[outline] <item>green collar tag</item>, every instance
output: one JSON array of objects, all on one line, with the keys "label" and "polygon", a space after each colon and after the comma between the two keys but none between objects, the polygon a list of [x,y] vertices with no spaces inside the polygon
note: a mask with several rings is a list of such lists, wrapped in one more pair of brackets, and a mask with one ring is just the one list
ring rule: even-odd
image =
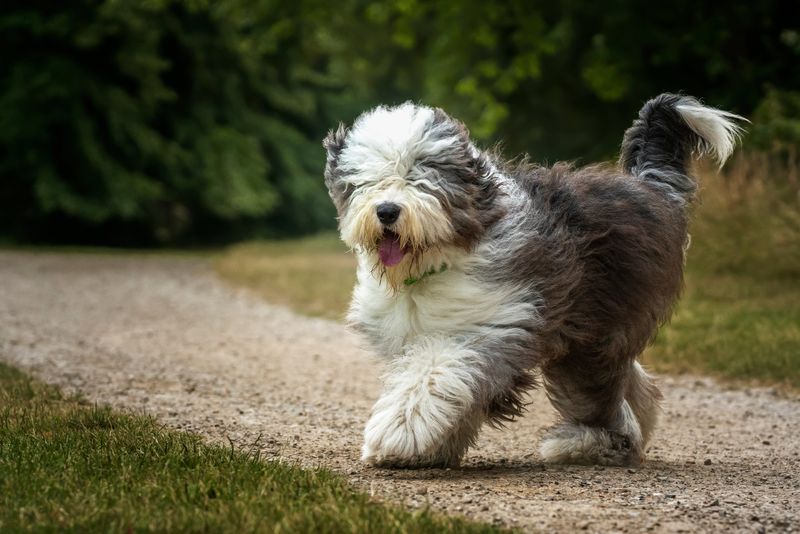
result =
[{"label": "green collar tag", "polygon": [[418,277],[410,277],[404,280],[404,285],[409,286],[413,285],[431,275],[441,273],[447,270],[448,266],[446,264],[442,264],[438,270],[433,267],[428,271],[424,273]]}]

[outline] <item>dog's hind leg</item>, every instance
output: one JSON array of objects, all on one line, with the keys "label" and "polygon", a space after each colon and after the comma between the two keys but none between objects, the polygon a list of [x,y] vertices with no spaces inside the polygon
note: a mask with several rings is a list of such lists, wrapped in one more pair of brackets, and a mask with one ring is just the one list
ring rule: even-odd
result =
[{"label": "dog's hind leg", "polygon": [[543,369],[548,396],[563,419],[544,436],[539,451],[547,462],[558,463],[599,464],[608,465],[635,465],[643,462],[645,445],[651,434],[657,418],[660,394],[650,378],[632,358],[621,361],[596,353],[583,353],[577,355],[573,354],[550,364]]},{"label": "dog's hind leg", "polygon": [[628,378],[625,397],[639,422],[642,439],[642,449],[648,445],[660,413],[660,402],[663,397],[652,377],[646,373],[638,361],[634,361]]},{"label": "dog's hind leg", "polygon": [[485,419],[485,412],[475,400],[480,397],[481,374],[476,353],[460,344],[442,339],[428,339],[406,350],[405,354],[394,362],[390,371],[384,378],[385,390],[375,405],[365,430],[365,439],[362,451],[362,460],[373,465],[388,466],[456,466],[473,441]]}]

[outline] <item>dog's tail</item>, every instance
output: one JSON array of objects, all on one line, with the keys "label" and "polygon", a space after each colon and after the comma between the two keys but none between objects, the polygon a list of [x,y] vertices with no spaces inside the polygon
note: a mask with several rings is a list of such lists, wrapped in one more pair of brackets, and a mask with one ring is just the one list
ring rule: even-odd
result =
[{"label": "dog's tail", "polygon": [[683,198],[691,199],[696,187],[694,179],[687,174],[691,155],[712,154],[721,166],[734,150],[743,129],[734,121],[747,119],[731,113],[703,105],[694,97],[664,93],[648,101],[639,112],[639,116],[625,133],[621,148],[620,163],[624,170],[643,179],[667,184]]}]

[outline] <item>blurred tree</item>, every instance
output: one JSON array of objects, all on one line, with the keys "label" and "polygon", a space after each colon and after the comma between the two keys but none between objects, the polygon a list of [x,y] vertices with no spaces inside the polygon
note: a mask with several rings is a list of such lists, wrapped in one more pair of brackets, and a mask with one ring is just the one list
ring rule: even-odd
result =
[{"label": "blurred tree", "polygon": [[[529,152],[538,161],[580,157],[583,161],[614,157],[623,132],[646,99],[666,90],[702,96],[707,103],[748,115],[757,107],[776,133],[794,131],[795,95],[800,89],[800,31],[795,1],[779,0],[727,3],[682,0],[645,6],[632,0],[599,3],[588,0],[482,2],[477,0],[341,0],[335,3],[312,0],[78,0],[70,2],[6,0],[0,10],[0,235],[35,238],[117,242],[168,242],[307,232],[333,224],[333,213],[320,179],[324,158],[318,143],[326,129],[376,104],[416,100],[443,107],[469,125],[474,136],[486,144],[502,139],[507,153]],[[773,134],[755,127],[754,138]]]},{"label": "blurred tree", "polygon": [[[324,190],[318,183],[323,158],[318,141],[324,132],[320,102],[332,84],[317,68],[319,52],[307,36],[314,19],[304,8],[306,2],[207,2],[195,0],[105,1],[80,0],[72,2],[6,2],[0,13],[3,57],[0,67],[0,220],[4,233],[47,238],[64,231],[125,232],[130,240],[166,242],[197,233],[224,235],[226,230],[261,227],[277,231],[307,232],[329,223],[333,218]],[[122,242],[126,235],[96,236]]]},{"label": "blurred tree", "polygon": [[[343,51],[334,56],[357,84],[376,89],[380,100],[420,99],[448,110],[465,121],[477,137],[487,142],[501,138],[510,153],[529,151],[537,159],[613,157],[623,132],[645,100],[664,91],[692,93],[705,99],[709,104],[749,114],[763,97],[767,82],[779,88],[800,88],[800,54],[796,45],[799,25],[796,2],[783,0],[725,3],[691,0],[646,5],[630,0],[607,2],[580,0],[534,3],[517,0],[489,3],[476,0],[391,0],[383,2],[351,1],[352,9],[332,21],[345,40]],[[358,26],[359,32],[346,30]]]},{"label": "blurred tree", "polygon": [[784,171],[794,186],[798,186],[798,171],[800,171],[800,91],[779,91],[771,87],[764,98],[754,112],[749,147],[766,155]]}]

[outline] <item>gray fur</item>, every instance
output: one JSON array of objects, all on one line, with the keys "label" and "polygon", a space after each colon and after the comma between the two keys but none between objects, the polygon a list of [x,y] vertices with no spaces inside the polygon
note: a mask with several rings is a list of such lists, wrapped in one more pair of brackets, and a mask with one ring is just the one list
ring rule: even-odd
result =
[{"label": "gray fur", "polygon": [[352,191],[347,188],[341,179],[342,173],[338,166],[338,156],[344,146],[347,133],[346,127],[342,124],[335,130],[331,130],[323,141],[323,146],[326,150],[327,155],[326,166],[324,174],[325,183],[332,200],[339,214],[346,208],[349,196]]},{"label": "gray fur", "polygon": [[[419,161],[407,178],[413,184],[416,177],[434,177],[436,186],[425,190],[438,198],[456,232],[451,243],[483,258],[466,274],[499,291],[508,287],[524,288],[520,303],[534,311],[507,324],[487,324],[458,335],[457,344],[483,356],[475,379],[473,406],[464,407],[462,421],[453,421],[450,435],[422,462],[406,458],[386,462],[395,465],[456,464],[475,437],[483,420],[501,426],[523,412],[525,392],[536,385],[535,373],[541,371],[548,396],[563,419],[544,440],[551,461],[627,464],[640,462],[656,421],[660,391],[635,361],[669,316],[683,285],[684,245],[687,239],[688,207],[697,185],[686,169],[692,152],[712,142],[688,126],[677,106],[686,105],[703,108],[691,97],[664,94],[646,103],[623,139],[619,165],[593,165],[579,169],[563,162],[548,168],[524,162],[509,165],[496,155],[476,150],[464,126],[437,109],[431,128],[443,138],[459,140]],[[337,166],[337,154],[347,142],[347,131],[341,128],[325,140],[329,160],[324,177],[340,215],[347,207],[347,194]],[[394,342],[383,340],[379,321],[358,325],[384,350]],[[723,122],[724,132],[736,130]]]}]

